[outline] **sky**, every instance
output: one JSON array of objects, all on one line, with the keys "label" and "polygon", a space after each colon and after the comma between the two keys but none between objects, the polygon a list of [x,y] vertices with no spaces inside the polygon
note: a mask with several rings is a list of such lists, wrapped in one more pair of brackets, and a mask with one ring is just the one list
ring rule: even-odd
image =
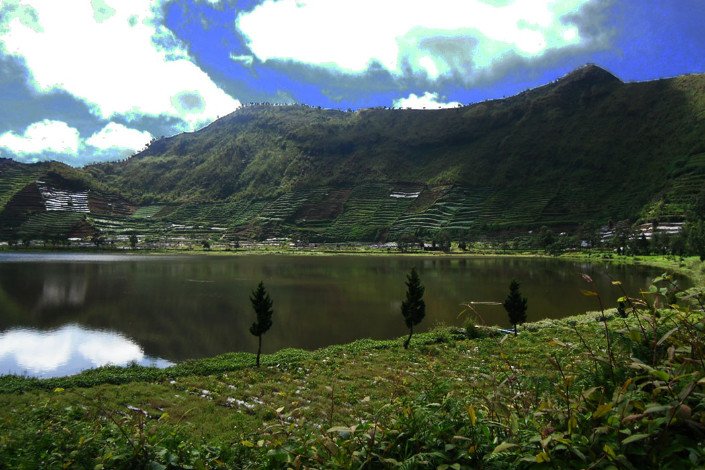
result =
[{"label": "sky", "polygon": [[652,80],[690,73],[705,73],[705,0],[63,0],[0,0],[0,156],[24,162],[58,160],[74,166],[126,158],[144,148],[153,139],[199,129],[251,102],[309,105],[347,110],[382,106],[436,109],[507,97],[554,80],[587,63],[597,64],[626,82]]}]

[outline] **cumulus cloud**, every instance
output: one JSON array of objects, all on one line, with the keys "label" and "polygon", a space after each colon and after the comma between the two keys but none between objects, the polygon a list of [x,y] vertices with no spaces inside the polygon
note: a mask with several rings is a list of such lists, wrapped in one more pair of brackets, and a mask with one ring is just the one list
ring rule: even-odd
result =
[{"label": "cumulus cloud", "polygon": [[320,67],[347,74],[361,74],[373,67],[382,67],[395,76],[422,75],[432,80],[444,77],[460,76],[468,82],[509,59],[516,58],[536,59],[551,51],[578,46],[588,46],[592,38],[581,30],[580,13],[583,8],[599,0],[506,0],[498,3],[485,0],[437,0],[432,3],[421,0],[267,0],[251,11],[241,13],[236,20],[236,26],[246,38],[249,49],[261,61],[292,61]]},{"label": "cumulus cloud", "polygon": [[35,0],[28,6],[16,0],[7,0],[0,9],[0,53],[20,60],[27,69],[29,83],[36,92],[44,94],[61,90],[84,102],[95,116],[105,120],[118,116],[131,120],[146,117],[177,118],[182,124],[182,130],[194,129],[236,109],[240,103],[222,90],[192,60],[183,44],[162,24],[161,3],[148,0],[121,1],[105,0],[62,2],[54,0]]},{"label": "cumulus cloud", "polygon": [[402,108],[425,109],[451,108],[461,105],[459,102],[443,102],[439,101],[438,93],[425,92],[422,96],[418,96],[412,93],[406,98],[401,98],[393,101],[393,107]]},{"label": "cumulus cloud", "polygon": [[103,128],[86,139],[85,143],[90,146],[102,151],[113,151],[113,150],[133,152],[143,148],[152,139],[152,135],[148,132],[129,128],[119,123],[110,122]]},{"label": "cumulus cloud", "polygon": [[22,156],[48,153],[65,154],[74,156],[78,153],[81,143],[79,131],[64,122],[46,119],[29,125],[21,135],[10,131],[0,134],[0,147],[5,149],[12,154],[22,157]]},{"label": "cumulus cloud", "polygon": [[10,131],[0,134],[0,147],[12,156],[21,160],[36,161],[60,155],[72,158],[66,163],[79,164],[96,160],[102,160],[125,157],[143,148],[153,138],[149,132],[130,128],[122,124],[110,122],[101,129],[84,140],[77,129],[70,126],[65,122],[53,120],[43,120],[29,125],[21,134]]}]

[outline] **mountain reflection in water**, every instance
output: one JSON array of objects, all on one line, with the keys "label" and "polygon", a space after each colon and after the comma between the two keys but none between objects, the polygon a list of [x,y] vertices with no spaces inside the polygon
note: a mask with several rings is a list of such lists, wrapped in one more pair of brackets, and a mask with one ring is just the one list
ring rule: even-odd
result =
[{"label": "mountain reflection in water", "polygon": [[114,332],[92,330],[76,325],[67,325],[55,330],[47,331],[19,328],[0,333],[0,374],[13,374],[40,377],[51,377],[71,375],[86,369],[109,365],[118,365],[122,366],[134,363],[147,366],[166,367],[172,364],[168,361],[146,356],[139,345],[122,335]]}]

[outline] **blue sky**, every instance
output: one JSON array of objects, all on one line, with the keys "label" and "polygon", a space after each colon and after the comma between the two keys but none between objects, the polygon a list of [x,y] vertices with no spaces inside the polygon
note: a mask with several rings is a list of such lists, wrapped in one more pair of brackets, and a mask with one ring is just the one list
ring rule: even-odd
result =
[{"label": "blue sky", "polygon": [[643,81],[689,73],[705,73],[705,0],[159,0],[0,0],[0,155],[25,162],[55,159],[74,165],[124,158],[143,148],[151,138],[196,130],[248,102],[299,103],[341,109],[383,106],[438,108],[509,96],[553,80],[586,63],[597,63],[625,81]]}]

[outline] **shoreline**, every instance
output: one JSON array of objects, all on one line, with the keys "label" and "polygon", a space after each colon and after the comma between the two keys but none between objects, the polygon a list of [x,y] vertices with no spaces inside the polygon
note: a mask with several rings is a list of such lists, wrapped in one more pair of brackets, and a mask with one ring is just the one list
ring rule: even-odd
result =
[{"label": "shoreline", "polygon": [[263,247],[252,249],[222,250],[140,249],[88,249],[80,247],[50,248],[28,248],[16,249],[0,246],[0,254],[7,253],[19,254],[26,253],[40,254],[45,253],[77,253],[82,254],[140,256],[207,256],[224,257],[281,255],[290,256],[391,256],[398,257],[479,258],[496,257],[549,259],[630,265],[641,265],[672,270],[691,279],[694,284],[705,283],[705,267],[699,270],[694,268],[699,262],[696,256],[681,257],[676,255],[620,255],[607,251],[585,251],[567,252],[556,255],[549,254],[542,251],[525,251],[509,252],[505,250],[467,250],[463,251],[453,250],[448,252],[438,251],[405,251],[367,248],[355,250],[350,247],[339,249],[275,248]]},{"label": "shoreline", "polygon": [[[11,375],[0,375],[0,394],[20,392],[32,389],[41,389],[93,386],[103,384],[128,383],[149,380],[163,380],[168,377],[195,374],[199,375],[238,370],[250,367],[251,358],[254,354],[247,352],[231,352],[211,357],[186,360],[165,368],[133,365],[121,366],[108,366],[86,370],[74,375],[59,377],[45,378]],[[594,263],[613,263],[629,265],[640,265],[661,268],[686,277],[694,284],[689,290],[695,290],[705,286],[705,262],[701,262],[695,257],[687,258],[683,263],[659,257],[624,257],[609,259],[583,256],[565,256],[557,257],[538,253],[517,255],[475,254],[445,253],[441,255],[429,255],[449,258],[492,257],[513,257],[545,259],[568,262],[588,261]],[[399,339],[376,340],[368,338],[361,338],[349,343],[335,344],[312,350],[293,348],[285,348],[274,353],[262,354],[263,364],[277,363],[283,360],[287,362],[292,354],[295,358],[314,356],[331,349],[351,347],[359,343],[374,343],[386,348],[398,343]],[[569,320],[590,318],[596,315],[593,310],[558,319],[543,319],[524,324],[524,328],[530,329],[537,324],[563,322]],[[447,334],[462,327],[441,325],[422,333],[416,333],[420,337],[428,336],[432,338],[439,334]],[[477,325],[487,332],[500,332],[501,328],[489,325]],[[293,253],[258,253],[258,255],[290,255]],[[175,255],[175,253],[153,253],[152,256]],[[319,252],[316,256],[325,256],[330,254]],[[398,255],[413,256],[414,252]],[[364,254],[357,253],[345,255],[359,256]],[[241,256],[254,254],[240,252]],[[95,254],[105,254],[109,252],[95,252]],[[614,312],[614,307],[605,311]],[[387,255],[378,252],[378,256]]]}]

